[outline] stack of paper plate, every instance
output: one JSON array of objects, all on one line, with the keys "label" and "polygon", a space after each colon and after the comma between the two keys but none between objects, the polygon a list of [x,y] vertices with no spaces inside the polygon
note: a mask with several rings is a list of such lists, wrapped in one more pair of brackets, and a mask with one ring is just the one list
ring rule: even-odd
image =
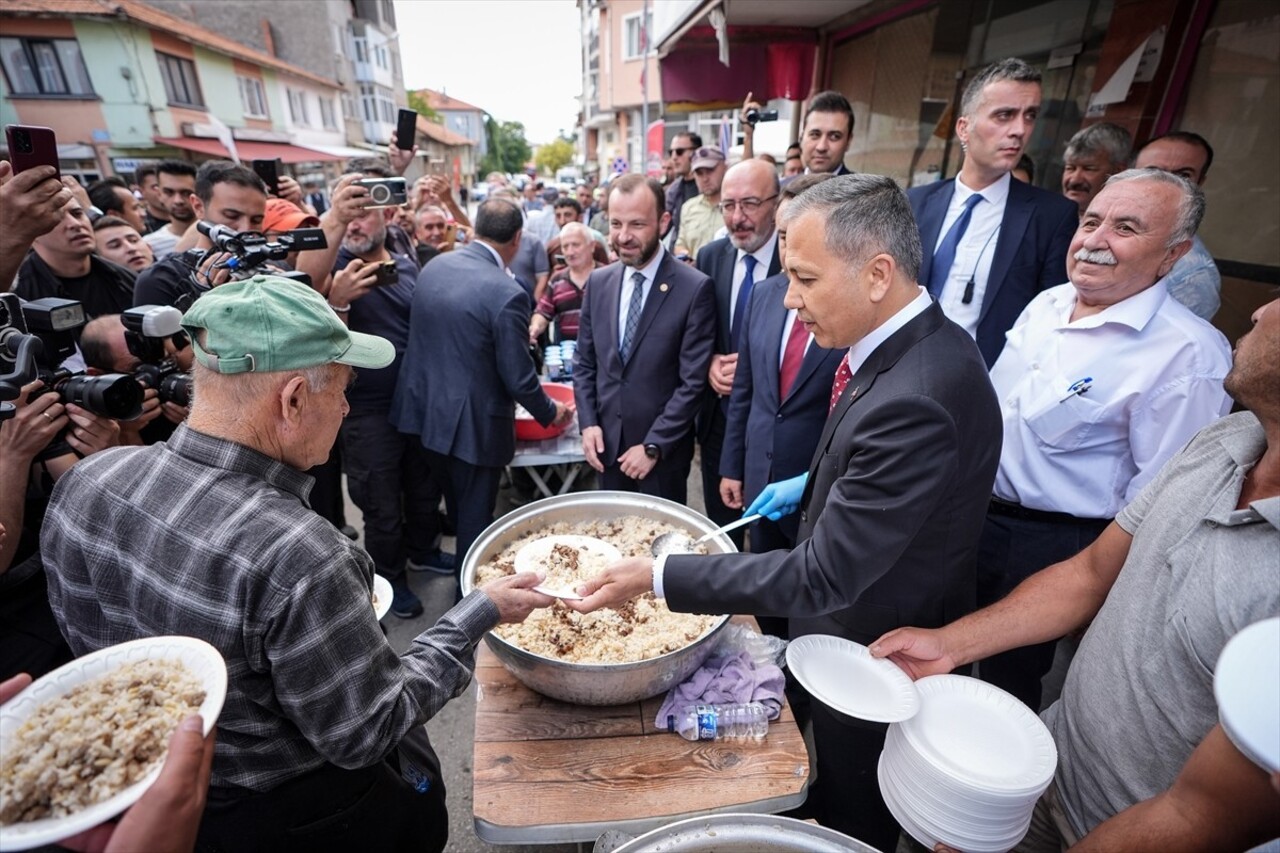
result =
[{"label": "stack of paper plate", "polygon": [[1036,715],[1010,694],[976,679],[953,675],[938,675],[914,682],[920,697],[920,712],[907,720],[891,725],[879,765],[879,784],[887,806],[906,832],[929,849],[939,842],[972,853],[1005,851],[1016,845],[1027,832],[1035,803],[1052,779],[1058,758],[1050,733]]}]

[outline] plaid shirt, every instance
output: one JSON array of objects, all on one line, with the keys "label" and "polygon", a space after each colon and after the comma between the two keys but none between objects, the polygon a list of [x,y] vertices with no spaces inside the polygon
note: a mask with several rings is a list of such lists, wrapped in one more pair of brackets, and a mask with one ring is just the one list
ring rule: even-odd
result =
[{"label": "plaid shirt", "polygon": [[411,650],[398,657],[383,636],[371,606],[373,564],[368,555],[305,505],[313,478],[256,451],[181,426],[167,444],[104,451],[79,462],[55,487],[40,540],[53,612],[76,655],[140,637],[174,634],[201,638],[220,650],[228,666],[228,694],[220,716],[212,784],[263,791],[328,763],[349,769],[370,766],[386,756],[412,727],[423,723],[469,684],[476,642],[498,621],[498,609],[483,593],[474,592],[414,641]]}]

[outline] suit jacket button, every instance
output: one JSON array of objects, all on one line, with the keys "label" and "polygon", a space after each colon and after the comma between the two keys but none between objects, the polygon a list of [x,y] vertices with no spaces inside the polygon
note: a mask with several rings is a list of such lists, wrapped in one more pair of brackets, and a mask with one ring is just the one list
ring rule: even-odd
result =
[{"label": "suit jacket button", "polygon": [[771,451],[766,453],[767,458],[771,460],[773,456],[772,452]]},{"label": "suit jacket button", "polygon": [[782,421],[784,416],[780,413],[779,412],[776,416],[776,420],[778,421]]},{"label": "suit jacket button", "polygon": [[801,522],[807,523],[808,520],[807,515],[807,510],[801,511]]}]

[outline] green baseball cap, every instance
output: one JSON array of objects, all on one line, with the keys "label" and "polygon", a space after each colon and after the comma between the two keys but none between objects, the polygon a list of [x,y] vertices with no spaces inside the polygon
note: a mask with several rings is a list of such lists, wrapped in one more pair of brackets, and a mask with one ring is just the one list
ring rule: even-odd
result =
[{"label": "green baseball cap", "polygon": [[[320,293],[300,282],[272,275],[259,275],[245,280],[224,284],[202,295],[183,316],[182,325],[191,335],[195,358],[206,368],[224,374],[294,370],[334,363],[364,368],[382,368],[394,361],[395,347],[383,337],[351,331],[340,321]],[[204,330],[203,346],[198,340],[198,331]]]}]

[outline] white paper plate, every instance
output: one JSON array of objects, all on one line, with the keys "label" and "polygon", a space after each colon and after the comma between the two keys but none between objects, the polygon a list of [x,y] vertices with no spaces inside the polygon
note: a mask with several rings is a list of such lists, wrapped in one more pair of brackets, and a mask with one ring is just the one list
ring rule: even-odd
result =
[{"label": "white paper plate", "polygon": [[938,675],[920,679],[914,683],[920,697],[921,712],[901,725],[901,732],[919,757],[972,789],[998,794],[1025,795],[1038,794],[1049,784],[1056,768],[1057,752],[1047,727],[1021,702],[1007,692],[974,678],[956,675]]},{"label": "white paper plate", "polygon": [[[64,695],[76,686],[101,676],[127,663],[150,659],[179,659],[201,683],[206,695],[199,709],[206,735],[216,722],[226,696],[227,678],[225,663],[217,649],[202,640],[178,635],[140,639],[105,648],[77,659],[42,677],[0,709],[0,752],[9,752],[9,738],[44,703]],[[149,775],[113,797],[67,817],[15,824],[0,830],[0,851],[17,851],[52,844],[93,827],[116,816],[136,802],[155,781],[161,771],[158,765]]]},{"label": "white paper plate", "polygon": [[866,646],[839,637],[819,634],[802,636],[788,644],[786,655],[788,666],[799,682],[818,700],[841,713],[872,722],[899,722],[913,717],[920,709],[920,698],[915,686],[905,673],[889,660],[872,658]]},{"label": "white paper plate", "polygon": [[389,612],[393,599],[393,591],[390,581],[375,572],[373,583],[373,593],[374,597],[373,606],[376,617],[379,621]]},{"label": "white paper plate", "polygon": [[904,831],[930,851],[939,842],[970,853],[1002,853],[1012,848],[1025,836],[1028,826],[1016,828],[998,840],[978,839],[961,832],[951,831],[940,827],[909,805],[896,783],[885,771],[886,756],[882,753],[879,763],[878,777],[880,790],[886,806]]},{"label": "white paper plate", "polygon": [[1257,622],[1239,632],[1227,643],[1219,657],[1214,675],[1214,692],[1224,730],[1230,739],[1244,755],[1269,773],[1280,771],[1280,616]]},{"label": "white paper plate", "polygon": [[[520,548],[514,558],[514,565],[517,572],[530,571],[544,571],[545,563],[555,546],[561,545],[604,556],[606,565],[622,560],[622,555],[617,547],[599,538],[579,535],[554,535],[533,540]],[[566,599],[581,599],[579,595],[571,589],[558,589],[540,585],[533,589],[545,594]]]}]

